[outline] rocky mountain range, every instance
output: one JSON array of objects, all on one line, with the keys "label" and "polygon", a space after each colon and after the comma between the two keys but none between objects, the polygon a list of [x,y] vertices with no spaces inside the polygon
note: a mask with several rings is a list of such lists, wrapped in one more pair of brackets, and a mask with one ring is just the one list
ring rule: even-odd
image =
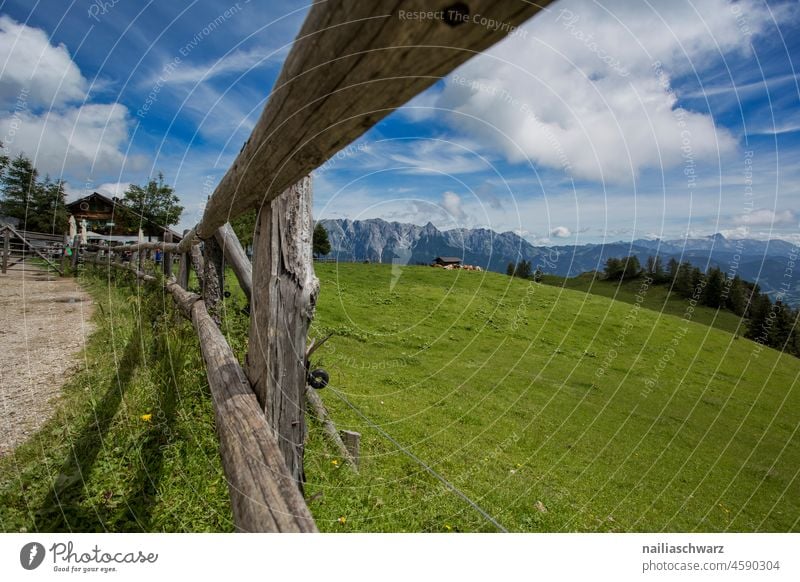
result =
[{"label": "rocky mountain range", "polygon": [[373,219],[365,220],[329,219],[322,222],[329,234],[332,249],[331,256],[340,261],[365,261],[404,265],[415,264],[429,264],[436,256],[449,256],[461,258],[465,264],[476,265],[491,271],[504,272],[509,262],[527,260],[544,272],[569,277],[588,271],[602,270],[607,258],[634,255],[644,264],[648,256],[660,255],[665,265],[672,258],[681,261],[688,261],[704,270],[711,266],[717,266],[727,272],[739,274],[743,279],[758,282],[764,291],[775,297],[782,289],[791,304],[800,304],[800,264],[795,274],[793,267],[800,251],[800,247],[782,240],[727,239],[719,233],[708,237],[665,240],[639,239],[632,241],[577,245],[536,246],[512,232],[498,233],[485,228],[440,230],[430,222],[424,226]]}]

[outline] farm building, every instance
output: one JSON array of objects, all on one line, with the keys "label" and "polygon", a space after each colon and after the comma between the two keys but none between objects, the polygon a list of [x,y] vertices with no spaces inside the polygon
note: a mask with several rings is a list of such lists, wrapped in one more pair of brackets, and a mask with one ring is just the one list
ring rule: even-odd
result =
[{"label": "farm building", "polygon": [[[136,240],[141,227],[146,242],[162,241],[166,229],[162,226],[154,223],[123,203],[119,198],[109,198],[99,193],[95,192],[66,205],[67,209],[79,225],[83,219],[89,232],[89,239],[102,240],[123,241]],[[176,232],[170,230],[174,242],[180,241],[182,236]]]},{"label": "farm building", "polygon": [[439,265],[443,267],[448,266],[459,267],[462,263],[462,259],[457,257],[440,257],[435,258],[431,264],[431,266]]}]

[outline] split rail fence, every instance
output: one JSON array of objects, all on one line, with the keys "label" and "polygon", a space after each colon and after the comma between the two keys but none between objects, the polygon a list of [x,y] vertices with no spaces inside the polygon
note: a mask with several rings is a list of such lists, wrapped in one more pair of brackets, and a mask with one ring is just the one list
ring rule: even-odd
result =
[{"label": "split rail fence", "polygon": [[[223,467],[228,483],[235,525],[239,531],[316,532],[316,527],[302,495],[307,377],[307,336],[319,289],[312,258],[312,172],[386,116],[479,52],[486,50],[550,1],[474,0],[441,6],[434,15],[430,3],[421,0],[329,1],[314,3],[294,43],[261,116],[246,143],[208,201],[201,221],[177,243],[170,241],[108,247],[88,246],[82,256],[84,261],[130,271],[143,281],[162,281],[183,315],[191,320],[198,335],[213,399]],[[231,267],[250,301],[249,349],[242,367],[218,327],[226,262]],[[251,265],[228,221],[251,209],[258,209]],[[157,248],[163,251],[163,279],[144,272],[144,254]],[[195,270],[201,285],[201,295],[188,292],[189,270]]]}]

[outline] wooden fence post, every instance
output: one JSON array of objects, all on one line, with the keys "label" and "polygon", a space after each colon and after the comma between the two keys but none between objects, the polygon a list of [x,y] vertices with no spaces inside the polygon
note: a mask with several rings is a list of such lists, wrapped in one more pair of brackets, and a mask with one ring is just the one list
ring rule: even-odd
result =
[{"label": "wooden fence post", "polygon": [[71,266],[73,271],[73,276],[77,276],[78,255],[80,250],[79,235],[77,235],[73,238],[72,245],[72,262]]},{"label": "wooden fence post", "polygon": [[[180,258],[178,281],[178,285],[182,287],[184,290],[188,290],[189,280],[190,256],[188,252],[186,253],[181,253]],[[183,232],[184,238],[189,231],[188,229]]]},{"label": "wooden fence post", "polygon": [[249,346],[247,357],[247,373],[259,402],[265,411],[268,423],[275,432],[291,476],[302,491],[304,478],[303,449],[306,432],[305,419],[305,391],[307,376],[305,361],[307,330],[313,317],[319,283],[314,274],[312,256],[312,186],[310,177],[306,177],[260,209],[255,229]]},{"label": "wooden fence post", "polygon": [[[163,273],[168,280],[172,275],[172,253],[165,250],[162,255],[163,267]],[[172,232],[167,229],[164,235],[164,243],[173,243],[173,237]]]},{"label": "wooden fence post", "polygon": [[3,238],[4,239],[3,246],[2,268],[2,272],[4,275],[7,271],[8,261],[10,253],[10,229],[4,229]]},{"label": "wooden fence post", "polygon": [[214,236],[202,242],[204,246],[203,253],[203,260],[204,264],[203,277],[203,299],[210,315],[218,326],[221,322],[220,312],[224,287],[224,261],[222,248],[216,241]]},{"label": "wooden fence post", "polygon": [[204,260],[198,244],[193,244],[190,250],[190,257],[193,269],[195,272],[198,279],[199,288],[202,294],[205,285],[204,282]]}]

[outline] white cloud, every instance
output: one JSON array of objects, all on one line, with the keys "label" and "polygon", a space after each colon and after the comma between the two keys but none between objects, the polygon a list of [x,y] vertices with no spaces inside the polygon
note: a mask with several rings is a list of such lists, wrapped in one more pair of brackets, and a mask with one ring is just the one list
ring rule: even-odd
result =
[{"label": "white cloud", "polygon": [[[129,121],[127,108],[119,104],[88,104],[78,107],[68,107],[63,112],[53,111],[40,115],[25,112],[16,117],[0,118],[0,135],[7,135],[13,131],[14,139],[6,144],[11,153],[23,152],[32,158],[38,170],[60,176],[63,172],[77,174],[84,172],[118,172],[126,160],[122,149],[127,141]],[[134,158],[129,165],[131,169],[141,168],[141,160]]]},{"label": "white cloud", "polygon": [[743,213],[733,218],[733,223],[738,226],[796,226],[798,223],[798,216],[794,211],[790,210],[776,211],[770,209],[762,208],[747,213]]},{"label": "white cloud", "polygon": [[182,63],[167,73],[161,71],[149,81],[155,83],[161,75],[167,83],[186,84],[194,84],[202,82],[207,82],[216,77],[221,77],[226,75],[243,73],[267,64],[282,60],[288,53],[291,45],[287,45],[279,49],[271,50],[260,48],[249,50],[239,50],[233,51],[209,63],[195,64]]},{"label": "white cloud", "polygon": [[[614,0],[598,3],[562,0],[524,26],[527,34],[517,34],[462,66],[449,80],[434,104],[453,111],[449,123],[479,141],[501,150],[510,162],[528,161],[563,170],[579,178],[617,182],[630,181],[644,168],[674,167],[683,161],[681,148],[687,138],[695,161],[716,163],[719,156],[734,151],[737,142],[727,129],[717,128],[709,115],[678,109],[670,78],[703,70],[722,56],[740,55],[749,51],[752,37],[744,34],[727,0],[697,0],[653,4]],[[770,11],[753,0],[743,0],[735,5],[746,16],[748,31],[755,36],[764,30],[771,17]]]},{"label": "white cloud", "polygon": [[124,197],[125,193],[131,184],[130,182],[114,182],[112,183],[103,183],[94,188],[94,190],[109,197],[117,197],[121,198]]},{"label": "white cloud", "polygon": [[0,98],[3,109],[12,108],[21,94],[27,94],[27,100],[31,106],[42,106],[59,105],[69,102],[83,99],[86,93],[86,81],[71,58],[65,45],[52,46],[44,30],[18,23],[7,16],[0,16]]},{"label": "white cloud", "polygon": [[132,170],[141,169],[142,161],[140,157],[128,158],[124,151],[129,138],[130,119],[127,108],[119,103],[103,104],[85,102],[87,82],[64,45],[52,46],[44,30],[30,27],[4,16],[0,18],[0,58],[3,68],[0,77],[0,114],[0,138],[9,154],[23,153],[31,158],[40,172],[63,177],[70,176],[84,179],[99,173],[118,174],[124,166]]},{"label": "white cloud", "polygon": [[448,191],[443,193],[441,203],[441,205],[450,216],[460,221],[463,221],[467,219],[467,214],[463,208],[461,198],[458,194]]},{"label": "white cloud", "polygon": [[572,233],[567,227],[563,226],[559,226],[554,228],[550,231],[550,236],[557,238],[566,238],[570,237]]}]

